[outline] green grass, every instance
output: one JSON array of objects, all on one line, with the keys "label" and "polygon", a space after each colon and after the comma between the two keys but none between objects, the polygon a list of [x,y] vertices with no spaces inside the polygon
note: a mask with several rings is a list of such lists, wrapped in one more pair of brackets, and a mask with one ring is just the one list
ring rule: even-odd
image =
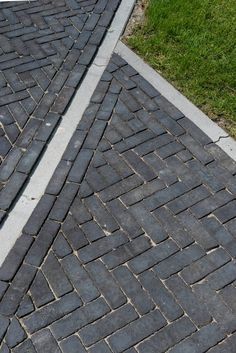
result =
[{"label": "green grass", "polygon": [[127,43],[153,67],[176,86],[179,90],[213,119],[217,121],[229,131],[232,136],[236,136],[236,0],[149,0],[144,23],[135,28],[132,35],[126,39]]}]

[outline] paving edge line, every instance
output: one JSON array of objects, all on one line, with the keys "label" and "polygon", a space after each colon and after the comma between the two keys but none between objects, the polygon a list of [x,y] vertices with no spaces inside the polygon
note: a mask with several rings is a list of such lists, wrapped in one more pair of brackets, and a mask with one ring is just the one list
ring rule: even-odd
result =
[{"label": "paving edge line", "polygon": [[31,177],[23,193],[17,202],[4,223],[0,232],[0,267],[9,252],[22,232],[22,230],[44,192],[57,166],[60,161],[67,146],[85,110],[89,103],[93,93],[108,63],[116,45],[124,29],[134,7],[136,0],[122,0],[104,40],[97,54],[84,79],[61,122],[56,132],[48,146],[40,162]]},{"label": "paving edge line", "polygon": [[162,94],[162,95],[174,105],[188,118],[196,125],[207,135],[223,150],[233,159],[236,160],[236,141],[232,138],[221,128],[183,95],[158,73],[147,64],[135,53],[123,43],[119,41],[114,51],[121,56],[125,60]]}]

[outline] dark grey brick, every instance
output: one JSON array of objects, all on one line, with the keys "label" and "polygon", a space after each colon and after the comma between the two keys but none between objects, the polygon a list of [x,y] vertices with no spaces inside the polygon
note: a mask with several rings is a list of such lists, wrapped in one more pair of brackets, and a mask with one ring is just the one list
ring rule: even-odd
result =
[{"label": "dark grey brick", "polygon": [[127,304],[107,315],[94,323],[87,326],[79,331],[80,336],[84,345],[89,346],[97,342],[115,332],[128,324],[138,318],[138,315],[134,309],[130,304]]},{"label": "dark grey brick", "polygon": [[19,344],[20,343],[24,341],[27,336],[25,332],[19,322],[16,318],[13,318],[9,327],[8,328],[7,333],[5,337],[5,341],[6,341],[8,347],[12,348]]},{"label": "dark grey brick", "polygon": [[86,136],[86,132],[80,130],[76,130],[73,135],[68,145],[67,146],[62,158],[63,160],[70,161],[74,161],[76,158],[80,150]]},{"label": "dark grey brick", "polygon": [[1,315],[0,316],[0,338],[2,343],[2,339],[3,339],[8,327],[10,323],[10,320],[7,318]]},{"label": "dark grey brick", "polygon": [[77,291],[84,302],[89,302],[97,298],[100,294],[85,270],[84,269],[78,259],[75,255],[69,255],[62,260],[62,266],[71,282]]},{"label": "dark grey brick", "polygon": [[57,353],[61,353],[61,352],[55,339],[51,333],[49,329],[45,329],[41,331],[36,333],[32,336],[32,341],[38,353],[43,353],[47,351],[49,351]]},{"label": "dark grey brick", "polygon": [[140,280],[142,285],[148,292],[158,307],[165,316],[169,321],[173,321],[177,319],[183,315],[183,310],[178,304],[173,296],[166,288],[162,282],[158,278],[154,276],[153,272],[147,271],[139,276],[139,280]]},{"label": "dark grey brick", "polygon": [[21,302],[16,314],[17,314],[17,317],[21,318],[33,312],[35,309],[34,305],[30,296],[29,295],[25,295]]},{"label": "dark grey brick", "polygon": [[218,268],[222,266],[226,263],[230,261],[230,256],[221,248],[219,248],[214,251],[196,261],[191,264],[181,272],[181,276],[185,281],[187,283],[192,284],[204,278],[205,276],[214,271]]},{"label": "dark grey brick", "polygon": [[87,198],[85,200],[85,204],[87,208],[88,208],[90,212],[95,218],[99,225],[105,230],[109,232],[113,232],[119,228],[115,220],[111,214],[106,209],[98,198],[98,197],[94,195]]},{"label": "dark grey brick", "polygon": [[100,260],[96,260],[96,261],[90,263],[86,265],[86,269],[90,274],[95,283],[95,284],[102,293],[111,307],[115,309],[126,303],[127,299],[122,292],[109,271],[106,268]]},{"label": "dark grey brick", "polygon": [[161,279],[165,279],[174,274],[180,271],[185,267],[189,265],[193,262],[197,260],[202,258],[205,254],[205,252],[201,247],[194,243],[188,247],[187,247],[166,259],[161,262],[153,268],[155,272]]},{"label": "dark grey brick", "polygon": [[180,247],[185,247],[189,245],[195,241],[178,221],[171,213],[167,208],[163,207],[160,208],[156,209],[153,213],[154,215],[163,226],[166,231]]},{"label": "dark grey brick", "polygon": [[63,88],[57,97],[54,104],[52,108],[52,111],[62,114],[64,113],[71,99],[75,92],[75,89],[72,87],[63,87]]},{"label": "dark grey brick", "polygon": [[236,277],[236,265],[234,260],[226,264],[212,273],[207,277],[207,281],[208,283],[213,289],[218,290],[235,281]]},{"label": "dark grey brick", "polygon": [[116,268],[113,272],[114,275],[121,287],[123,291],[131,301],[131,302],[136,309],[140,315],[144,315],[150,311],[154,308],[154,304],[150,298],[144,290],[139,282],[129,270],[126,266],[123,266]]},{"label": "dark grey brick", "polygon": [[122,245],[128,242],[128,238],[125,233],[122,232],[122,231],[118,231],[110,235],[100,239],[86,246],[79,250],[78,251],[78,255],[80,259],[83,263],[86,263],[98,258],[102,256],[107,253],[113,249],[117,248]]},{"label": "dark grey brick", "polygon": [[35,235],[37,234],[48,215],[55,201],[55,197],[54,196],[45,194],[46,195],[43,195],[33,212],[30,218],[27,222],[23,230],[24,232],[28,234]]},{"label": "dark grey brick", "polygon": [[148,211],[145,208],[141,203],[137,203],[139,204],[134,205],[131,207],[129,209],[131,213],[134,217],[138,224],[143,228],[146,233],[151,239],[153,242],[158,243],[164,240],[168,237],[168,235],[165,231],[160,225],[156,218]]},{"label": "dark grey brick", "polygon": [[60,231],[56,238],[53,244],[53,246],[52,248],[55,253],[56,256],[60,259],[72,253],[72,249],[68,242]]},{"label": "dark grey brick", "polygon": [[183,280],[177,275],[175,275],[165,281],[166,284],[178,301],[182,307],[191,318],[194,323],[199,326],[203,326],[211,322],[212,318],[207,309],[207,306],[203,303],[199,301],[197,296],[193,292],[191,288],[187,286]]},{"label": "dark grey brick", "polygon": [[91,159],[93,155],[93,152],[87,149],[84,149],[79,152],[79,153],[71,170],[69,174],[68,180],[71,181],[80,183],[82,180],[84,176],[89,165]]},{"label": "dark grey brick", "polygon": [[150,242],[148,238],[144,236],[141,236],[136,239],[132,240],[132,241],[117,248],[106,254],[102,257],[102,261],[105,263],[108,268],[108,269],[112,269],[118,266],[119,265],[124,263],[140,254],[150,248],[151,246]]},{"label": "dark grey brick", "polygon": [[14,353],[26,353],[24,352],[31,353],[36,353],[36,351],[31,340],[29,339],[25,341],[20,345],[13,350]]},{"label": "dark grey brick", "polygon": [[80,353],[86,353],[86,351],[84,347],[82,345],[78,337],[79,336],[74,335],[66,339],[61,342],[61,348],[63,352],[64,353],[77,353],[78,351],[78,349]]},{"label": "dark grey brick", "polygon": [[16,169],[17,171],[22,173],[29,174],[34,166],[39,157],[40,153],[41,154],[45,144],[43,143],[45,142],[37,141],[32,141],[31,145],[28,148],[23,157],[19,163]]},{"label": "dark grey brick", "polygon": [[24,258],[31,245],[33,241],[32,237],[24,234],[18,238],[14,246],[9,253],[6,258],[3,264],[0,268],[0,279],[3,281],[11,281],[21,264],[24,260]]},{"label": "dark grey brick", "polygon": [[180,142],[198,159],[201,163],[205,165],[209,163],[214,160],[213,159],[212,156],[196,141],[189,135],[184,135],[180,137],[179,138]]},{"label": "dark grey brick", "polygon": [[44,276],[41,271],[38,271],[34,280],[31,286],[30,287],[30,292],[34,302],[38,308],[50,302],[55,299],[53,294],[49,287],[49,286]]},{"label": "dark grey brick", "polygon": [[77,184],[70,183],[66,183],[57,199],[54,204],[49,215],[50,218],[57,221],[63,221],[68,211],[70,206],[74,199],[77,193],[79,188]]},{"label": "dark grey brick", "polygon": [[231,202],[230,202],[226,205],[220,208],[214,212],[214,215],[223,223],[224,223],[236,217],[236,202],[235,200]]},{"label": "dark grey brick", "polygon": [[58,320],[76,309],[81,306],[82,303],[77,294],[73,292],[68,294],[64,296],[60,299],[36,311],[27,317],[22,319],[24,325],[31,334],[49,325],[55,321]]},{"label": "dark grey brick", "polygon": [[177,246],[174,242],[169,239],[167,239],[167,240],[163,242],[155,247],[150,249],[131,260],[128,263],[129,268],[135,273],[138,274],[152,267],[169,256],[178,251],[178,247]]},{"label": "dark grey brick", "polygon": [[72,164],[70,161],[67,161],[61,160],[58,165],[48,185],[47,186],[46,191],[45,191],[47,194],[58,195],[62,188],[68,174],[71,168]]},{"label": "dark grey brick", "polygon": [[75,221],[71,215],[68,215],[64,222],[62,226],[62,231],[67,240],[74,250],[76,250],[88,244],[88,240],[86,238],[84,234],[78,226]]},{"label": "dark grey brick", "polygon": [[90,348],[88,352],[91,353],[112,353],[110,349],[106,343],[105,341],[101,341],[99,342],[92,347]]},{"label": "dark grey brick", "polygon": [[127,232],[130,238],[132,239],[138,236],[144,232],[130,212],[130,211],[125,208],[121,202],[117,199],[116,199],[106,204],[108,208],[111,211],[114,216],[116,220],[123,230]]},{"label": "dark grey brick", "polygon": [[191,334],[196,331],[196,327],[193,324],[188,318],[184,316],[178,320],[172,323],[166,327],[162,329],[151,337],[139,345],[138,348],[140,353],[164,353],[170,348],[178,343]]},{"label": "dark grey brick", "polygon": [[27,176],[25,174],[18,172],[15,172],[6,185],[1,191],[0,194],[0,207],[2,210],[6,210],[9,208],[19,192],[21,188],[24,184],[26,180]]},{"label": "dark grey brick", "polygon": [[118,331],[109,337],[108,340],[109,344],[114,352],[119,353],[117,352],[122,352],[126,349],[131,347],[138,343],[161,328],[166,325],[166,321],[159,311],[157,310],[152,312],[135,321],[126,327]]},{"label": "dark grey brick", "polygon": [[63,270],[59,262],[55,256],[52,252],[50,252],[42,266],[42,270],[49,283],[52,289],[58,297],[60,297],[73,290],[73,288]]},{"label": "dark grey brick", "polygon": [[177,217],[187,230],[192,238],[204,249],[208,250],[214,248],[218,245],[218,241],[211,236],[210,235],[201,223],[188,211],[183,211],[185,212],[179,213]]},{"label": "dark grey brick", "polygon": [[98,298],[98,299],[89,303],[74,311],[70,314],[64,317],[51,325],[52,332],[55,338],[60,339],[67,337],[76,332],[83,327],[102,317],[110,311],[109,307],[106,303],[103,298]]},{"label": "dark grey brick", "polygon": [[16,311],[24,295],[27,291],[35,275],[36,271],[36,269],[29,265],[25,264],[23,264],[18,271],[11,284],[8,288],[5,294],[0,303],[0,313],[4,315],[9,316],[15,314]]},{"label": "dark grey brick", "polygon": [[36,266],[40,266],[54,239],[55,238],[60,226],[58,223],[48,220],[44,223],[44,224],[37,237],[30,249],[25,258],[25,261],[30,264]]},{"label": "dark grey brick", "polygon": [[95,121],[90,129],[89,133],[86,138],[84,144],[84,148],[91,149],[95,149],[97,146],[102,136],[106,126],[106,122],[101,121],[99,120],[95,120]]},{"label": "dark grey brick", "polygon": [[175,214],[177,214],[183,211],[197,203],[204,199],[205,199],[211,195],[207,188],[202,185],[190,191],[185,194],[180,196],[174,200],[167,204],[168,208]]}]

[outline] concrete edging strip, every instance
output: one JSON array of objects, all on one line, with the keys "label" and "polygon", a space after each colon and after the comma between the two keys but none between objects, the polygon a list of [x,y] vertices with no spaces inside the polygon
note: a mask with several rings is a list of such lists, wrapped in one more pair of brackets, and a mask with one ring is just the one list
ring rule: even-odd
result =
[{"label": "concrete edging strip", "polygon": [[85,110],[89,103],[93,93],[108,63],[116,45],[123,31],[135,4],[135,0],[122,0],[104,40],[95,58],[65,115],[64,115],[60,124],[56,132],[48,146],[46,151],[38,165],[22,195],[17,202],[5,222],[0,232],[0,267],[9,252],[15,243],[16,239],[20,236],[23,228],[33,211],[42,195],[44,194],[46,187],[52,176]]},{"label": "concrete edging strip", "polygon": [[223,150],[233,159],[236,160],[236,141],[230,137],[227,133],[209,118],[166,80],[159,74],[147,64],[137,55],[130,49],[126,45],[119,41],[116,47],[115,52],[121,56],[125,60],[162,94],[162,95],[174,105],[188,118],[194,123],[219,146]]}]

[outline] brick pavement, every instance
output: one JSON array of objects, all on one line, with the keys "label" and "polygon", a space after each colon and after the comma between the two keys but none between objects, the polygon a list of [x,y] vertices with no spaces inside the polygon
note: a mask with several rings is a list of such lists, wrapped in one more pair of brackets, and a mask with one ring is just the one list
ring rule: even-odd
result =
[{"label": "brick pavement", "polygon": [[162,353],[235,353],[236,341],[236,307],[235,303],[236,285],[236,200],[236,164],[205,135],[119,57],[114,55],[96,90],[88,107],[45,193],[0,270],[0,327],[1,353],[49,353],[56,352],[71,353],[75,352],[104,353]]},{"label": "brick pavement", "polygon": [[120,0],[39,0],[31,2],[8,2],[0,4],[0,161],[1,165],[0,170],[0,222],[5,216],[19,192],[25,183],[55,130],[73,95],[80,83],[101,43],[119,4]]}]

